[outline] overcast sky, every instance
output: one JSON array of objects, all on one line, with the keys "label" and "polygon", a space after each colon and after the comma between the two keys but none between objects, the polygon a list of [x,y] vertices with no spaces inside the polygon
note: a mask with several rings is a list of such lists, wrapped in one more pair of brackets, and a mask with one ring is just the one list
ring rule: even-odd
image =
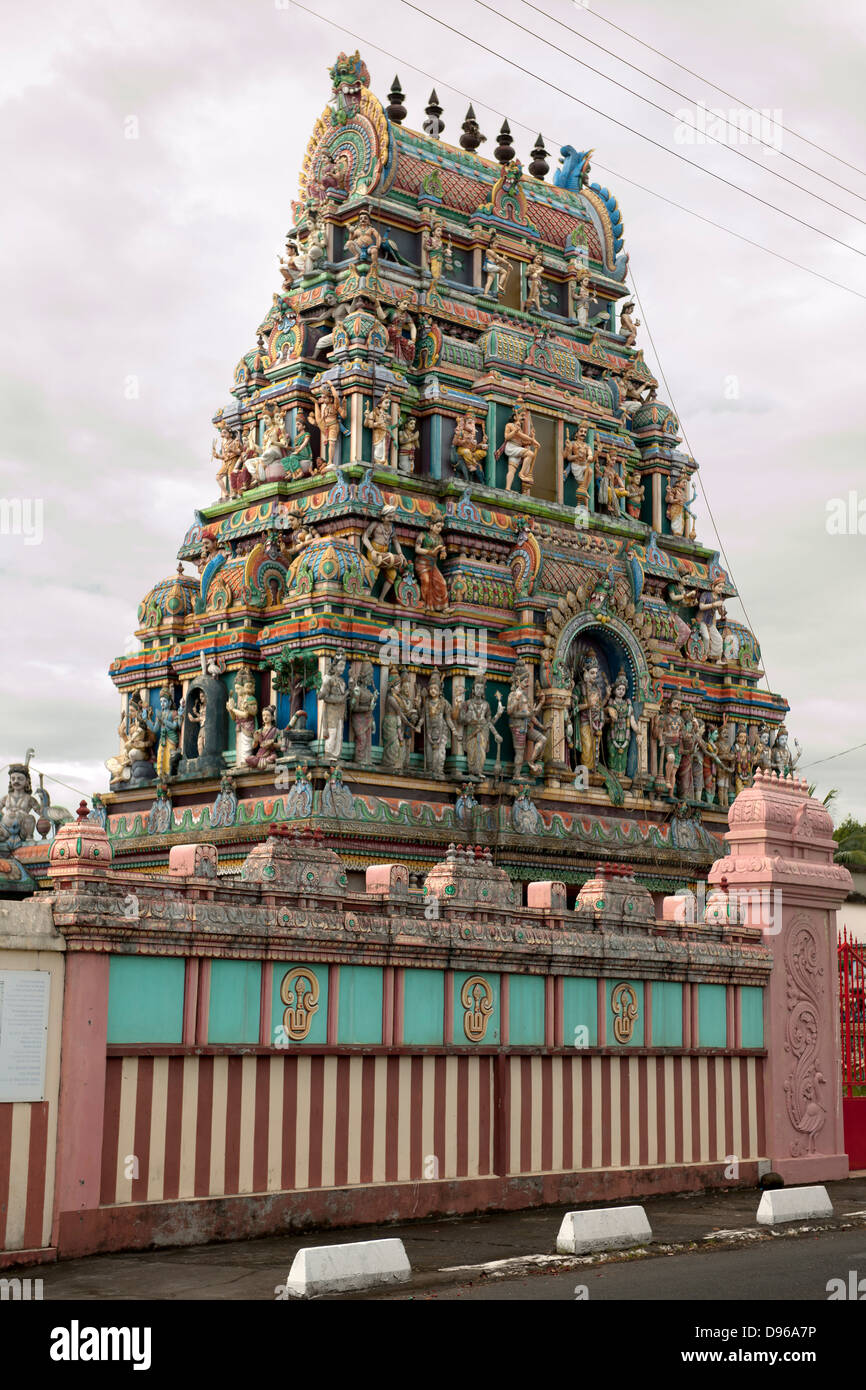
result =
[{"label": "overcast sky", "polygon": [[[865,740],[864,534],[829,535],[827,504],[854,491],[866,504],[863,428],[864,301],[670,207],[628,178],[866,295],[866,177],[772,126],[768,138],[851,193],[756,145],[741,146],[754,164],[717,145],[683,143],[677,119],[644,105],[636,91],[675,113],[689,104],[513,0],[486,10],[472,0],[438,0],[429,10],[467,36],[462,41],[398,1],[309,0],[330,25],[281,0],[44,1],[7,13],[0,81],[3,200],[2,414],[0,497],[43,506],[43,540],[0,533],[4,670],[0,710],[0,763],[36,748],[35,766],[86,793],[108,786],[102,760],[116,751],[119,699],[105,672],[135,629],[137,604],[151,585],[174,571],[178,546],[198,507],[214,500],[211,414],[227,400],[233,369],[280,284],[278,265],[307,138],[330,93],[327,69],[339,51],[360,47],[380,98],[399,70],[413,127],[419,128],[433,77],[443,107],[446,140],[456,142],[469,93],[491,149],[505,111],[523,162],[539,129],[552,151],[563,143],[596,150],[592,174],[616,193],[624,216],[625,242],[649,327],[772,684],[792,704],[788,727],[804,746],[803,767],[822,792],[840,788],[839,810],[866,818],[866,750],[807,767]],[[822,7],[802,0],[738,0],[711,8],[683,0],[582,4],[539,0],[541,8],[685,94],[690,101],[730,109],[736,103],[622,36],[598,18],[603,15],[855,166],[865,169],[862,78],[866,7],[858,0]],[[858,254],[750,199],[744,188],[850,245]],[[522,75],[472,45],[473,37],[539,75]],[[569,52],[625,83],[623,91],[575,64]],[[505,15],[559,44],[560,53],[508,25]],[[701,498],[698,537],[715,545],[713,527]],[[732,188],[681,162],[679,153],[731,180]],[[54,801],[73,806],[75,793],[52,786]],[[609,115],[658,142],[660,149],[610,121]],[[803,194],[772,176],[773,168],[806,187]],[[655,368],[645,325],[637,339]],[[607,113],[597,115],[546,82]],[[812,191],[852,213],[833,212]]]}]

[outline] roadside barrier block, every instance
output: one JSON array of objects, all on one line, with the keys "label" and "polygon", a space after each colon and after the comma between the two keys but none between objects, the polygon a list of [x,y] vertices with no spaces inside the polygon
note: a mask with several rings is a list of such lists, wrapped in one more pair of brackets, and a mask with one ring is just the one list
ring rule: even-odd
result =
[{"label": "roadside barrier block", "polygon": [[364,1289],[387,1284],[405,1282],[411,1278],[411,1267],[401,1239],[392,1238],[364,1242],[303,1248],[296,1255],[286,1283],[287,1293],[293,1297],[307,1298],[330,1293]]},{"label": "roadside barrier block", "polygon": [[822,1184],[768,1190],[763,1193],[757,1212],[757,1223],[764,1225],[775,1225],[791,1221],[832,1217],[833,1207],[826,1189]]},{"label": "roadside barrier block", "polygon": [[556,1249],[559,1254],[578,1254],[624,1248],[645,1244],[653,1240],[652,1231],[643,1206],[628,1206],[569,1212],[564,1216],[557,1238]]}]

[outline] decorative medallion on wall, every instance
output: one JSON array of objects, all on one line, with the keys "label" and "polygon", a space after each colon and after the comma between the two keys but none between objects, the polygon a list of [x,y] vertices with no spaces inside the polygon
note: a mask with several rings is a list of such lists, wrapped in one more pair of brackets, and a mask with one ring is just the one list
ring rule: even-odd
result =
[{"label": "decorative medallion on wall", "polygon": [[492,987],[482,976],[472,976],[463,983],[460,998],[464,1011],[463,1027],[466,1038],[472,1042],[481,1042],[485,1037],[489,1018],[494,1008],[494,997]]},{"label": "decorative medallion on wall", "polygon": [[319,986],[316,974],[300,967],[287,973],[283,978],[280,988],[280,998],[288,1007],[284,1010],[283,1023],[288,1037],[293,1041],[301,1041],[308,1036],[314,1015],[318,1008]]},{"label": "decorative medallion on wall", "polygon": [[613,991],[611,998],[611,1005],[614,1016],[614,1035],[617,1042],[621,1044],[628,1043],[632,1038],[635,1023],[639,1013],[639,1007],[636,995],[632,986],[626,983],[620,983]]}]

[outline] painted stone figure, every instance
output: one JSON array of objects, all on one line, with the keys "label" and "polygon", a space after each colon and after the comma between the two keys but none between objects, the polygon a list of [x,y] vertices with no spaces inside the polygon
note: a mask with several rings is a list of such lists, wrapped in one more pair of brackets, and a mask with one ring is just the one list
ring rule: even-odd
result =
[{"label": "painted stone figure", "polygon": [[628,493],[623,480],[618,461],[615,455],[609,453],[604,456],[603,468],[597,482],[597,502],[599,510],[615,518],[621,517],[623,508],[622,500]]},{"label": "painted stone figure", "polygon": [[295,767],[295,781],[290,788],[286,798],[285,806],[287,819],[307,818],[312,813],[313,799],[313,789],[307,774],[307,765],[302,763]]},{"label": "painted stone figure", "polygon": [[734,777],[735,792],[737,795],[752,784],[753,776],[753,755],[748,743],[748,732],[745,726],[741,725],[737,733],[733,749]]},{"label": "painted stone figure", "polygon": [[387,386],[377,405],[371,405],[364,414],[364,424],[372,433],[372,462],[377,467],[391,467],[392,446],[397,428],[391,417],[392,403],[390,388]]},{"label": "painted stone figure", "polygon": [[0,852],[10,853],[21,846],[34,841],[37,817],[42,808],[40,801],[33,795],[29,765],[30,759],[29,754],[23,764],[14,763],[9,765],[7,793],[0,799]]},{"label": "painted stone figure", "polygon": [[288,448],[282,462],[286,475],[291,479],[311,476],[314,470],[314,462],[310,435],[300,418],[291,444]]},{"label": "painted stone figure", "polygon": [[219,465],[216,476],[220,489],[221,499],[228,500],[231,494],[231,477],[237,467],[237,463],[241,452],[241,444],[236,433],[230,429],[224,421],[219,427],[220,439],[220,446],[218,450],[216,442],[212,445],[212,457]]},{"label": "painted stone figure", "polygon": [[462,726],[464,751],[466,756],[468,776],[480,781],[484,776],[485,767],[491,735],[497,744],[497,753],[495,771],[497,775],[500,769],[502,737],[495,728],[495,724],[505,711],[500,695],[497,690],[497,711],[492,713],[486,697],[486,673],[481,673],[474,678],[471,696],[461,704],[455,715],[456,721]]},{"label": "painted stone figure", "polygon": [[339,759],[342,750],[343,734],[348,698],[348,689],[344,676],[346,665],[345,658],[338,654],[330,659],[319,692],[319,700],[324,708],[321,730],[323,756],[335,760]]},{"label": "painted stone figure", "polygon": [[[453,447],[457,460],[456,470],[468,481],[475,479],[483,482],[485,478],[484,464],[487,454],[488,442],[485,430],[471,411],[457,418],[453,441]],[[477,438],[477,430],[481,428],[481,439]]]},{"label": "painted stone figure", "polygon": [[426,531],[420,532],[415,542],[415,570],[420,586],[422,604],[430,611],[442,612],[448,609],[448,592],[445,580],[438,566],[438,561],[447,558],[447,548],[442,535],[445,518],[441,513],[436,512],[430,517]]},{"label": "painted stone figure", "polygon": [[582,420],[578,425],[574,436],[569,436],[567,430],[563,450],[563,457],[566,476],[571,475],[576,481],[576,501],[578,505],[588,507],[592,484],[592,469],[594,454],[592,444],[588,437],[588,424]]},{"label": "painted stone figure", "polygon": [[473,813],[479,804],[473,794],[471,784],[465,784],[461,789],[460,795],[455,804],[455,816],[458,822],[464,830],[470,829],[473,821]]},{"label": "painted stone figure", "polygon": [[280,732],[276,725],[276,709],[272,704],[262,709],[262,727],[253,734],[252,751],[245,759],[247,767],[262,770],[273,767],[281,750]]},{"label": "painted stone figure", "polygon": [[668,703],[662,718],[661,729],[661,774],[669,795],[674,796],[677,777],[682,757],[683,718],[681,714],[682,703],[678,696],[673,696]]},{"label": "painted stone figure", "polygon": [[[667,597],[669,605],[676,603],[686,606],[697,606],[697,596],[694,590],[687,590],[682,583],[667,585]],[[681,651],[689,640],[692,634],[692,626],[684,620],[671,605],[669,609],[671,619],[676,629],[676,650]]]},{"label": "painted stone figure", "polygon": [[210,823],[212,828],[223,827],[230,827],[235,824],[237,813],[237,795],[230,774],[226,772],[221,776],[220,788],[210,811]]},{"label": "painted stone figure", "polygon": [[391,675],[385,699],[382,726],[382,742],[383,746],[382,767],[396,771],[405,771],[411,746],[410,740],[417,728],[411,697],[405,692],[399,671],[394,670]]},{"label": "painted stone figure", "polygon": [[371,756],[374,712],[378,694],[373,682],[373,667],[369,660],[352,663],[349,675],[349,712],[351,736],[354,742],[354,763],[366,766],[371,760]]},{"label": "painted stone figure", "polygon": [[543,832],[544,825],[540,812],[532,800],[529,785],[524,784],[519,788],[511,809],[511,819],[512,827],[517,834],[530,835],[535,835]]},{"label": "painted stone figure", "polygon": [[409,368],[414,360],[417,335],[417,327],[409,311],[411,300],[403,298],[399,301],[387,327],[389,343],[398,367]]},{"label": "painted stone figure", "polygon": [[484,297],[499,300],[504,292],[511,272],[511,264],[500,252],[498,245],[495,241],[488,247],[484,257],[483,268],[485,279],[483,290]]},{"label": "painted stone figure", "polygon": [[698,618],[698,627],[704,646],[704,660],[718,662],[723,656],[723,641],[717,625],[717,613],[724,605],[722,594],[725,582],[722,577],[717,577],[712,584],[711,590],[700,593],[697,604]]},{"label": "painted stone figure", "polygon": [[445,240],[444,231],[444,224],[441,218],[435,216],[430,227],[425,226],[422,231],[422,252],[431,277],[430,291],[435,291],[439,281],[445,269],[449,266],[450,260],[449,254],[450,248]]},{"label": "painted stone figure", "polygon": [[695,524],[690,508],[696,494],[696,490],[689,496],[689,481],[686,473],[682,472],[672,476],[668,481],[666,490],[667,514],[672,534],[687,539],[695,539]]},{"label": "painted stone figure", "polygon": [[522,773],[525,762],[536,776],[542,770],[541,756],[550,736],[538,717],[545,701],[542,696],[532,706],[529,694],[530,672],[525,663],[518,663],[514,671],[506,706],[514,750],[514,763],[512,775],[516,780]]},{"label": "painted stone figure", "polygon": [[414,416],[409,416],[399,428],[398,437],[398,471],[406,475],[414,473],[416,456],[420,447],[420,437],[416,420]]},{"label": "painted stone figure", "polygon": [[425,769],[430,776],[439,779],[443,777],[445,762],[452,736],[457,732],[453,722],[451,705],[442,692],[442,680],[439,672],[434,670],[431,674],[426,689],[421,698]]},{"label": "painted stone figure", "polygon": [[628,680],[624,672],[620,672],[615,679],[613,690],[608,702],[606,714],[609,725],[606,738],[607,767],[619,777],[627,772],[627,764],[632,735],[639,732],[639,725],[635,717],[632,703],[628,697]]},{"label": "painted stone figure", "polygon": [[372,521],[363,534],[362,543],[367,552],[371,562],[383,577],[383,583],[378,597],[382,601],[393,588],[398,574],[407,568],[407,562],[395,530],[395,517],[399,508],[394,504],[386,504],[382,509],[380,516]]},{"label": "painted stone figure", "polygon": [[367,211],[362,211],[351,230],[351,236],[346,239],[345,248],[354,258],[359,267],[364,266],[376,271],[381,243],[381,235],[371,223]]},{"label": "painted stone figure", "polygon": [[639,520],[645,494],[645,486],[641,483],[640,477],[634,472],[626,478],[626,486],[627,491],[626,500],[626,509],[629,516]]},{"label": "painted stone figure", "polygon": [[579,678],[574,699],[574,726],[579,738],[581,764],[590,771],[595,771],[600,762],[602,736],[605,724],[605,713],[610,693],[610,686],[594,652],[588,652],[580,663]]},{"label": "painted stone figure", "polygon": [[728,719],[727,715],[723,715],[722,723],[718,731],[717,748],[717,795],[718,805],[723,809],[727,809],[730,803],[730,792],[734,774],[734,743],[736,736],[736,725]]},{"label": "painted stone figure", "polygon": [[333,467],[337,461],[337,451],[341,433],[341,423],[346,417],[347,407],[333,382],[329,380],[318,397],[314,397],[314,411],[308,415],[309,421],[317,426],[320,432],[321,453],[318,464],[323,468]]},{"label": "painted stone figure", "polygon": [[772,769],[781,777],[792,777],[802,753],[800,746],[795,738],[794,742],[796,754],[791,753],[788,743],[788,732],[784,724],[779,729],[772,749],[771,762]]},{"label": "painted stone figure", "polygon": [[255,679],[253,671],[245,667],[239,671],[235,681],[235,687],[227,702],[226,708],[235,725],[236,735],[236,754],[234,767],[238,771],[246,770],[247,760],[254,752],[254,739],[258,706],[255,694]]},{"label": "painted stone figure", "polygon": [[544,268],[542,253],[538,252],[526,270],[526,293],[523,305],[524,312],[531,312],[542,313],[541,296]]},{"label": "painted stone figure", "polygon": [[155,799],[150,808],[146,822],[147,833],[151,835],[165,833],[170,829],[173,813],[173,808],[167,785],[163,780],[159,780],[156,785],[155,792]]},{"label": "painted stone figure", "polygon": [[326,778],[322,791],[321,809],[324,815],[336,818],[349,819],[353,818],[355,813],[354,798],[351,791],[343,779],[342,767],[338,764],[331,768]]},{"label": "painted stone figure", "polygon": [[312,355],[315,358],[321,355],[328,355],[329,350],[333,348],[335,332],[349,313],[349,304],[336,304],[333,309],[333,313],[330,330],[320,335],[315,344]]},{"label": "painted stone figure", "polygon": [[156,740],[156,751],[155,766],[158,779],[166,780],[173,775],[173,762],[179,751],[180,727],[184,712],[184,703],[182,699],[178,710],[173,709],[170,687],[166,686],[161,689],[159,696],[159,707],[156,712],[148,706],[143,706],[143,718]]},{"label": "painted stone figure", "polygon": [[589,271],[584,271],[579,276],[577,293],[575,300],[575,318],[580,327],[585,328],[589,327],[589,314],[591,297],[590,276]]},{"label": "painted stone figure", "polygon": [[625,337],[624,347],[632,347],[636,341],[637,329],[640,325],[640,320],[632,317],[635,306],[633,301],[629,300],[622,305],[620,316],[620,331]]},{"label": "painted stone figure", "polygon": [[112,783],[124,783],[153,780],[155,773],[153,761],[154,736],[144,718],[140,701],[135,697],[131,700],[127,717],[121,721],[117,731],[121,741],[121,750],[116,756],[106,760],[105,765],[110,774]]},{"label": "painted stone figure", "polygon": [[505,426],[503,447],[496,454],[504,453],[507,463],[507,469],[505,487],[510,490],[518,471],[523,493],[530,493],[533,481],[535,463],[540,445],[534,431],[531,415],[522,399],[518,399],[514,407],[513,419]]}]

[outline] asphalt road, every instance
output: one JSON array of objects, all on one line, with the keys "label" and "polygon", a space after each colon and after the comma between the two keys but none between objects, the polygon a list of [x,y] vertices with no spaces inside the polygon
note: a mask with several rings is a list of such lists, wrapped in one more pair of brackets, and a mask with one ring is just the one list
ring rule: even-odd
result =
[{"label": "asphalt road", "polygon": [[849,1271],[858,1271],[858,1278],[866,1280],[866,1230],[826,1231],[826,1233],[762,1242],[737,1250],[703,1251],[627,1259],[596,1267],[537,1273],[521,1278],[493,1279],[432,1290],[378,1296],[392,1299],[490,1301],[628,1300],[716,1302],[733,1301],[828,1301],[827,1281],[840,1277],[849,1286]]}]

